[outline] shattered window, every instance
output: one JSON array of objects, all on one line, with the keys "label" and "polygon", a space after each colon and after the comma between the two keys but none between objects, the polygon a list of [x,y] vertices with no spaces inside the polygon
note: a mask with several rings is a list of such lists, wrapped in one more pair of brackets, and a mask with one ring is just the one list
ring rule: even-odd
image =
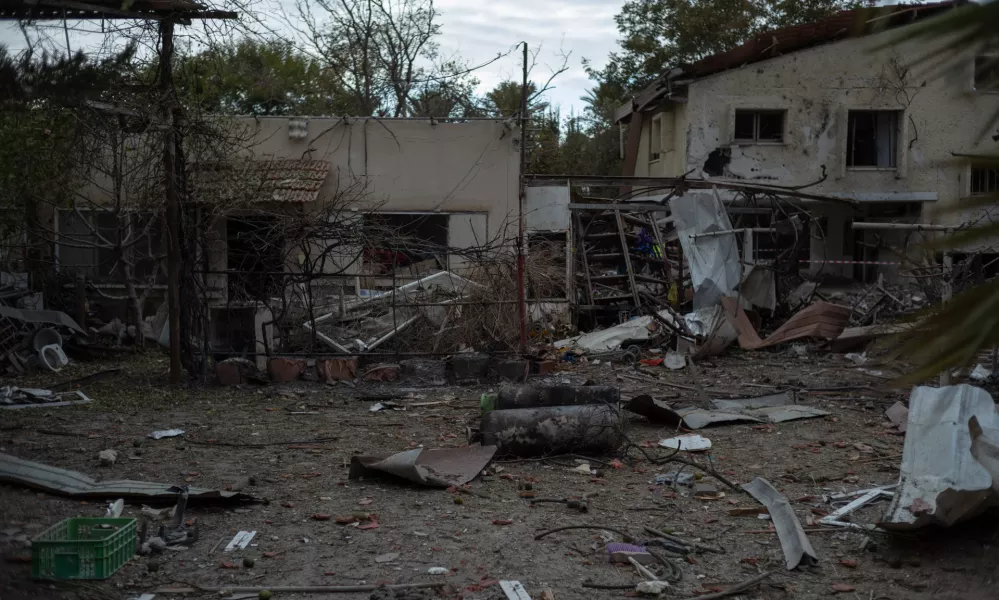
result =
[{"label": "shattered window", "polygon": [[782,142],[784,129],[784,110],[754,110],[736,109],[735,114],[734,140],[740,142]]},{"label": "shattered window", "polygon": [[991,53],[988,54],[976,56],[974,63],[974,86],[976,90],[999,91],[999,55]]},{"label": "shattered window", "polygon": [[[117,212],[101,210],[58,210],[57,246],[58,260],[61,269],[70,273],[80,273],[95,281],[122,280],[124,265],[120,263],[119,257],[126,257],[132,262],[134,278],[143,278],[151,276],[156,268],[156,262],[162,260],[163,228],[156,215],[149,213]],[[123,246],[120,250],[115,247],[119,245]]]},{"label": "shattered window", "polygon": [[971,196],[981,196],[993,194],[999,191],[999,169],[980,167],[971,167],[970,190]]},{"label": "shattered window", "polygon": [[848,113],[847,167],[895,168],[896,164],[899,111],[882,111],[859,110]]},{"label": "shattered window", "polygon": [[662,122],[661,115],[656,115],[651,122],[650,141],[649,160],[650,162],[660,159],[662,148]]}]

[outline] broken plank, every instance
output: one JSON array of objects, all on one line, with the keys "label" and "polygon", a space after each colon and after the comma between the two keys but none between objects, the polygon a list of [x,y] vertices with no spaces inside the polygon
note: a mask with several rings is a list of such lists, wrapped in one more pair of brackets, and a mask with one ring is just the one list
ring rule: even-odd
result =
[{"label": "broken plank", "polygon": [[531,598],[522,584],[518,581],[514,580],[515,581],[500,581],[499,584],[507,599],[508,600],[531,600]]},{"label": "broken plank", "polygon": [[236,549],[245,549],[256,534],[256,531],[239,531],[224,549],[223,552],[230,552]]}]

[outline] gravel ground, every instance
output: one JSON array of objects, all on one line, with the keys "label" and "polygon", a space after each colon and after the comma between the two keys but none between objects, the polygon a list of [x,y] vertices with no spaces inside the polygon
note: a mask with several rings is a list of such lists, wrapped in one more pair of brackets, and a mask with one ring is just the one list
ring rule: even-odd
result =
[{"label": "gravel ground", "polygon": [[[307,381],[272,386],[169,388],[163,356],[152,352],[112,363],[80,363],[57,377],[34,374],[15,384],[44,386],[119,365],[123,370],[85,389],[95,402],[90,406],[4,412],[0,429],[0,451],[95,476],[223,488],[233,486],[267,501],[239,506],[192,506],[186,517],[196,520],[199,538],[191,547],[152,558],[137,556],[107,581],[55,585],[32,581],[23,541],[64,517],[104,515],[104,501],[83,502],[11,486],[0,486],[0,598],[132,598],[160,587],[314,586],[446,581],[443,591],[393,595],[387,591],[337,594],[336,598],[504,598],[496,580],[520,580],[535,600],[548,588],[555,599],[624,597],[631,591],[583,589],[582,582],[627,586],[641,581],[630,567],[609,564],[603,546],[622,537],[597,530],[568,530],[534,540],[539,531],[570,525],[602,525],[645,539],[644,526],[724,549],[674,559],[682,577],[666,594],[674,598],[695,597],[771,572],[766,582],[738,595],[743,598],[808,599],[838,595],[848,598],[997,598],[997,518],[988,514],[962,526],[901,536],[826,529],[815,522],[830,510],[821,495],[896,483],[904,438],[886,422],[883,410],[908,393],[886,386],[899,371],[890,365],[858,369],[840,356],[812,349],[809,353],[737,352],[699,363],[696,372],[602,364],[569,365],[540,383],[589,381],[621,387],[623,398],[645,393],[682,405],[697,402],[696,383],[714,397],[758,395],[772,390],[853,386],[836,392],[797,392],[798,402],[827,409],[829,417],[765,426],[746,424],[711,427],[699,432],[713,442],[712,454],[682,455],[701,466],[683,468],[718,491],[711,500],[689,488],[655,484],[655,475],[676,470],[681,464],[654,465],[643,455],[666,456],[654,443],[674,432],[628,415],[627,436],[636,447],[617,457],[605,456],[589,462],[598,474],[584,474],[573,456],[513,462],[495,461],[461,493],[388,480],[348,481],[346,469],[353,453],[388,454],[415,447],[442,448],[466,445],[467,429],[477,424],[479,394],[496,386],[440,386],[417,381],[329,386]],[[750,496],[727,487],[704,470],[709,465],[737,486],[763,476],[789,498],[820,559],[818,565],[787,572],[778,539],[767,520],[731,514],[735,509],[760,506]],[[519,493],[527,482],[538,497],[562,498],[596,493],[586,514],[557,503],[533,506]],[[399,392],[406,410],[370,413],[368,395]],[[240,530],[257,532],[249,549],[227,553],[222,547]],[[854,522],[876,523],[885,506],[882,502],[856,513]],[[182,427],[186,437],[151,441],[150,431]],[[106,448],[121,454],[114,467],[100,467],[97,455]],[[313,515],[365,517],[361,523],[342,525]],[[276,598],[326,598],[334,595],[287,593]],[[140,505],[127,504],[124,515],[139,517]],[[197,592],[186,597],[214,598],[219,592]],[[429,575],[432,566],[448,570],[446,575]]]}]

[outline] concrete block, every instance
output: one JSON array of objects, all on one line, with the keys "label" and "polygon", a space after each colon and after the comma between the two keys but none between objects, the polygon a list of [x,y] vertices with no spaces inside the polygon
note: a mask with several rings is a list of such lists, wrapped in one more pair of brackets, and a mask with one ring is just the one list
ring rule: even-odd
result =
[{"label": "concrete block", "polygon": [[316,370],[320,380],[329,383],[345,380],[352,380],[356,377],[358,365],[358,360],[355,358],[333,358],[329,359],[316,359]]},{"label": "concrete block", "polygon": [[446,364],[443,360],[423,359],[408,359],[400,362],[402,373],[407,377],[430,381],[446,382]]},{"label": "concrete block", "polygon": [[369,369],[362,375],[362,379],[369,381],[394,381],[399,378],[400,365],[396,364],[380,364]]},{"label": "concrete block", "polygon": [[275,382],[287,382],[294,381],[301,377],[306,368],[306,361],[302,360],[276,357],[269,359],[267,365],[268,374],[271,380]]},{"label": "concrete block", "polygon": [[498,363],[495,368],[500,378],[507,381],[518,382],[522,382],[526,380],[529,373],[530,366],[530,362],[525,360],[506,360]]},{"label": "concrete block", "polygon": [[534,372],[539,375],[547,375],[555,372],[557,364],[556,361],[548,360],[542,361],[537,361],[533,363],[534,367]]},{"label": "concrete block", "polygon": [[462,353],[452,356],[451,361],[452,372],[456,380],[479,379],[485,378],[488,374],[488,371],[491,359],[489,355],[478,353]]},{"label": "concrete block", "polygon": [[259,374],[254,363],[249,360],[242,358],[231,358],[220,362],[216,366],[216,373],[219,384],[225,386],[232,386],[246,383],[250,378]]}]

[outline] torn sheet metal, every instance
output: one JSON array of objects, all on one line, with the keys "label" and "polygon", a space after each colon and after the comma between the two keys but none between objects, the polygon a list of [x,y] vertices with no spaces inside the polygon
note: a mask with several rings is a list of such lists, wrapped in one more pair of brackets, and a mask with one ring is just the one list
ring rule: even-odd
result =
[{"label": "torn sheet metal", "polygon": [[770,423],[780,423],[789,421],[821,417],[831,414],[829,412],[815,407],[800,405],[791,405],[787,406],[781,406],[767,407],[743,411],[746,414],[758,417]]},{"label": "torn sheet metal", "polygon": [[432,487],[448,487],[467,483],[475,478],[492,458],[496,451],[496,446],[470,446],[461,448],[433,449],[429,450],[420,448],[395,454],[388,457],[356,456],[352,457],[348,478],[353,479],[385,473],[416,483]]},{"label": "torn sheet metal", "polygon": [[793,405],[794,400],[788,391],[771,394],[755,397],[735,399],[712,399],[712,405],[716,408],[722,410],[740,410]]},{"label": "torn sheet metal", "polygon": [[[614,351],[619,349],[627,342],[642,342],[650,339],[662,333],[669,333],[668,327],[673,326],[680,331],[685,331],[685,325],[671,308],[658,311],[658,319],[648,316],[637,317],[620,324],[600,330],[556,341],[553,346],[557,348],[577,348],[590,352]],[[660,320],[665,321],[670,326],[663,324]]]},{"label": "torn sheet metal", "polygon": [[[88,404],[92,401],[86,394],[81,391],[53,393],[49,390],[39,389],[23,389],[8,386],[0,389],[0,409],[15,410],[40,407],[50,408]],[[63,398],[77,398],[73,400],[60,400]]]},{"label": "torn sheet metal", "polygon": [[649,315],[632,319],[620,324],[600,330],[587,333],[573,338],[569,338],[555,342],[555,346],[561,348],[575,347],[590,352],[610,351],[619,349],[625,341],[644,341],[649,339],[658,328],[658,324]]},{"label": "torn sheet metal", "polygon": [[[831,414],[827,411],[810,406],[791,404],[771,404],[789,399],[784,393],[762,397],[732,400],[711,400],[718,409],[714,410],[691,407],[674,409],[667,403],[647,395],[636,396],[623,407],[628,411],[644,416],[654,423],[675,427],[681,423],[688,428],[696,430],[712,425],[752,422],[761,423],[779,423],[794,420],[819,417]],[[748,409],[741,406],[754,406],[758,408]]]},{"label": "torn sheet metal", "polygon": [[[152,482],[121,480],[98,481],[84,474],[17,458],[7,454],[0,453],[0,483],[23,486],[63,496],[90,498],[113,498],[136,499],[145,501],[158,500],[176,501],[179,494],[183,491],[180,487]],[[188,491],[190,501],[206,501],[243,502],[258,501],[255,497],[239,492],[222,491],[204,488],[190,487]]]},{"label": "torn sheet metal", "polygon": [[[921,386],[913,389],[909,401],[909,416],[900,471],[899,487],[881,523],[882,528],[893,530],[911,530],[931,524],[949,526],[978,515],[988,508],[999,504],[999,498],[993,486],[999,475],[993,462],[976,460],[973,451],[981,452],[986,445],[999,446],[999,417],[992,396],[985,390],[966,384],[937,388]],[[968,426],[973,416],[978,424],[976,443],[972,445],[972,428]]]},{"label": "torn sheet metal", "polygon": [[818,562],[818,557],[804,531],[787,498],[781,494],[768,482],[764,479],[757,477],[752,481],[742,486],[747,492],[767,508],[770,514],[785,556],[787,570],[793,570],[804,561],[807,564],[813,564]]},{"label": "torn sheet metal", "polygon": [[740,285],[740,295],[743,300],[754,306],[767,309],[771,311],[775,310],[777,304],[774,271],[755,264],[749,268]]},{"label": "torn sheet metal", "polygon": [[765,339],[762,340],[736,299],[728,297],[721,300],[730,319],[737,331],[739,344],[742,349],[753,350],[768,348],[775,345],[800,339],[813,338],[832,340],[840,336],[849,320],[851,312],[850,308],[824,302],[816,302],[795,314],[777,330]]},{"label": "torn sheet metal", "polygon": [[698,237],[692,237],[701,234],[722,231],[731,231],[733,228],[726,209],[715,189],[710,194],[694,192],[670,199],[670,207],[679,240],[689,267],[694,293],[693,305],[695,310],[718,305],[722,297],[736,296],[741,277],[742,266],[739,251],[739,241],[735,233]]},{"label": "torn sheet metal", "polygon": [[37,310],[21,309],[0,305],[0,317],[8,318],[34,324],[55,325],[68,328],[80,334],[86,335],[86,332],[76,323],[74,319],[64,312],[48,310]]},{"label": "torn sheet metal", "polygon": [[901,402],[897,402],[884,412],[891,422],[891,423],[898,427],[900,432],[906,432],[908,425],[908,419],[909,409]]},{"label": "torn sheet metal", "polygon": [[727,317],[725,309],[719,305],[715,305],[684,315],[683,319],[687,327],[696,337],[694,348],[690,352],[691,358],[696,359],[706,358],[720,354],[738,338],[738,333]]},{"label": "torn sheet metal", "polygon": [[709,410],[697,408],[685,408],[676,410],[676,411],[686,426],[692,429],[700,429],[712,425],[726,423],[759,422],[765,422],[762,418],[754,416],[744,412],[731,411]]}]

